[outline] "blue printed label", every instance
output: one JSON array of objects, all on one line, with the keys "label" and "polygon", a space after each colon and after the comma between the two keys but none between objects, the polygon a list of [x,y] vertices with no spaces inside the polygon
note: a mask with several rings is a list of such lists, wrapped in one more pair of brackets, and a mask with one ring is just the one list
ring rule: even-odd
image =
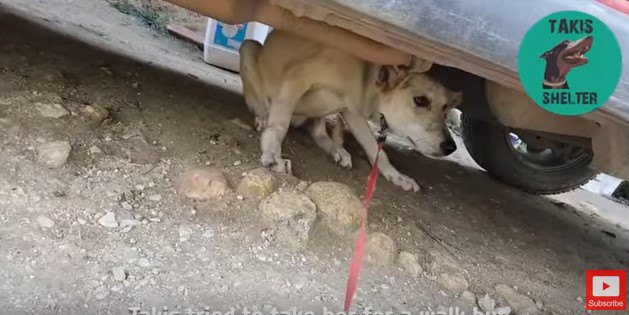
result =
[{"label": "blue printed label", "polygon": [[214,37],[213,43],[220,46],[233,50],[237,51],[240,47],[242,43],[245,39],[247,24],[231,25],[218,22],[216,31]]}]

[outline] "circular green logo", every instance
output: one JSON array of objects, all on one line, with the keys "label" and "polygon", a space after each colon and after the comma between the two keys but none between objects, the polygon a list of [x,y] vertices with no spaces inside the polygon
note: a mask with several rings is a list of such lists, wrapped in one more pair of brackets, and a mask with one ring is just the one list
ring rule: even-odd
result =
[{"label": "circular green logo", "polygon": [[612,31],[600,20],[586,13],[574,11],[560,11],[542,18],[528,31],[521,44],[518,57],[518,70],[523,87],[530,97],[541,107],[556,114],[565,115],[577,115],[593,111],[606,103],[615,90],[621,76],[622,58],[620,47]]}]

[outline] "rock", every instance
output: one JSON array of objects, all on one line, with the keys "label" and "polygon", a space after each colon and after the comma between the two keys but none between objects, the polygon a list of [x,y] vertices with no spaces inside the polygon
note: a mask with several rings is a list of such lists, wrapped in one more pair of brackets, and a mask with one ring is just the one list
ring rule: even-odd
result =
[{"label": "rock", "polygon": [[124,268],[125,267],[114,267],[112,271],[113,277],[115,281],[120,282],[124,281],[126,278],[126,274]]},{"label": "rock", "polygon": [[140,267],[147,268],[151,266],[151,264],[147,258],[139,258],[137,262]]},{"label": "rock", "polygon": [[115,214],[112,212],[108,212],[100,218],[98,219],[98,223],[107,228],[117,228],[118,226],[118,222],[116,221]]},{"label": "rock", "polygon": [[466,290],[460,296],[461,300],[462,300],[468,303],[468,304],[472,304],[472,305],[476,303],[476,297],[474,293],[470,291]]},{"label": "rock", "polygon": [[508,306],[504,306],[506,307],[500,307],[495,309],[494,314],[497,315],[510,315],[512,311],[512,309]]},{"label": "rock", "polygon": [[85,106],[84,111],[88,119],[95,123],[101,123],[106,120],[109,116],[110,115],[109,111],[105,108],[101,106],[97,105],[89,105]]},{"label": "rock", "polygon": [[123,291],[124,287],[123,284],[119,284],[115,285],[111,287],[110,286],[110,291],[115,293],[119,293]]},{"label": "rock", "polygon": [[138,226],[142,224],[141,221],[133,219],[123,219],[121,220],[120,221],[120,226],[121,228],[132,227]]},{"label": "rock", "polygon": [[101,149],[98,146],[94,145],[88,149],[88,153],[91,155],[98,155],[103,153]]},{"label": "rock", "polygon": [[308,186],[308,182],[304,181],[300,181],[296,187],[296,190],[300,191],[304,191]]},{"label": "rock", "polygon": [[271,195],[259,203],[259,209],[262,215],[272,220],[280,225],[282,231],[288,237],[287,241],[295,240],[300,243],[308,241],[309,235],[317,215],[316,206],[308,197],[300,193],[285,191],[279,191]]},{"label": "rock", "polygon": [[133,210],[133,206],[129,203],[125,201],[123,201],[122,203],[121,201],[121,205],[124,210],[129,211]]},{"label": "rock", "polygon": [[156,194],[148,196],[148,200],[155,202],[158,202],[162,200],[162,196],[158,194]]},{"label": "rock", "polygon": [[360,218],[365,212],[363,204],[349,186],[335,182],[317,182],[310,185],[304,192],[316,205],[321,215],[321,223],[328,227],[334,233],[340,236],[344,236],[356,231],[360,224]]},{"label": "rock", "polygon": [[109,294],[109,290],[107,289],[103,286],[99,286],[94,292],[94,295],[95,299],[100,300],[106,299]]},{"label": "rock", "polygon": [[405,251],[401,251],[398,258],[398,262],[401,267],[414,277],[419,276],[423,270],[421,266],[418,262],[417,257],[413,254]]},{"label": "rock", "polygon": [[247,173],[240,182],[237,189],[239,194],[245,197],[254,198],[265,198],[278,189],[279,184],[277,179],[269,169],[265,168],[257,168]]},{"label": "rock", "polygon": [[226,194],[229,190],[227,181],[223,174],[219,169],[213,168],[195,168],[185,172],[180,176],[179,183],[179,192],[191,199],[203,200],[219,198]]},{"label": "rock", "polygon": [[179,237],[179,241],[182,242],[187,242],[190,238],[193,232],[189,227],[184,226],[180,226],[178,230]]},{"label": "rock", "polygon": [[49,118],[57,118],[57,119],[70,114],[71,113],[62,106],[62,105],[55,103],[35,103],[36,106],[42,115],[43,116]]},{"label": "rock", "polygon": [[580,303],[583,302],[583,298],[579,296],[576,298],[576,301]]},{"label": "rock", "polygon": [[51,219],[47,217],[43,216],[38,216],[36,219],[37,223],[43,228],[51,228],[54,226],[55,222]]},{"label": "rock", "polygon": [[44,81],[48,82],[49,83],[60,82],[64,77],[62,72],[56,69],[46,69],[42,68],[37,71],[36,75],[40,75]]},{"label": "rock", "polygon": [[51,168],[57,168],[65,164],[69,156],[71,149],[70,143],[67,141],[55,141],[40,145],[37,149],[38,155],[38,161],[43,164]]},{"label": "rock", "polygon": [[109,67],[105,66],[102,66],[98,68],[101,70],[101,71],[109,76],[113,76],[114,74]]},{"label": "rock", "polygon": [[365,251],[364,255],[365,262],[371,265],[383,267],[390,265],[394,262],[397,251],[396,245],[392,238],[383,233],[377,232],[368,235],[365,245]]},{"label": "rock", "polygon": [[489,294],[485,294],[484,296],[478,299],[477,303],[480,309],[483,311],[488,313],[494,311],[496,303],[494,299],[490,298]]},{"label": "rock", "polygon": [[526,295],[520,294],[510,287],[505,285],[500,284],[495,286],[496,291],[508,304],[512,309],[515,315],[535,315],[539,314],[539,311],[533,300]]},{"label": "rock", "polygon": [[437,276],[444,273],[457,274],[463,274],[464,271],[456,260],[452,258],[450,254],[444,250],[438,249],[429,249],[428,254],[430,263],[428,265],[428,269],[432,275]]},{"label": "rock", "polygon": [[443,273],[438,276],[437,281],[443,288],[449,291],[454,294],[460,294],[466,290],[469,286],[467,281],[464,276],[457,274],[451,274]]},{"label": "rock", "polygon": [[157,164],[160,160],[160,156],[158,151],[147,143],[142,139],[130,139],[124,150],[128,158],[131,163],[144,164]]}]

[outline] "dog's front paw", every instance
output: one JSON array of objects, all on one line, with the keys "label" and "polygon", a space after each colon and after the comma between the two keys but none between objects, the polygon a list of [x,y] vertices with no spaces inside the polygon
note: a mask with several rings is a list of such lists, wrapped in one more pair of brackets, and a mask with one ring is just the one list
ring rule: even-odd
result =
[{"label": "dog's front paw", "polygon": [[271,155],[263,154],[260,159],[261,164],[275,172],[280,173],[292,174],[292,165],[291,160],[287,159],[277,158]]},{"label": "dog's front paw", "polygon": [[291,160],[287,159],[283,159],[279,158],[281,159],[277,159],[273,166],[271,168],[272,171],[279,173],[283,173],[287,174],[292,175],[292,165]]},{"label": "dog's front paw", "polygon": [[269,168],[274,164],[276,159],[274,156],[275,155],[263,153],[260,158],[260,161],[263,166]]},{"label": "dog's front paw", "polygon": [[386,179],[390,181],[396,185],[407,191],[419,192],[420,191],[420,187],[416,182],[415,180],[405,175],[398,172],[393,173],[389,174],[384,174]]},{"label": "dog's front paw", "polygon": [[352,168],[352,158],[350,154],[343,148],[339,148],[334,151],[332,155],[333,158],[336,163],[341,166],[345,168]]}]

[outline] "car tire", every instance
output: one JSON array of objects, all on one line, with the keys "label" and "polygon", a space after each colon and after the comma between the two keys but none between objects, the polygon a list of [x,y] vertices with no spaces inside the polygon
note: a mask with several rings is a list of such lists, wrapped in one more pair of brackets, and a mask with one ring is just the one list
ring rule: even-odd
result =
[{"label": "car tire", "polygon": [[545,195],[566,192],[578,188],[598,174],[590,168],[592,153],[585,154],[560,170],[550,170],[533,167],[521,160],[514,151],[507,139],[507,128],[496,123],[491,123],[480,119],[469,117],[464,113],[462,119],[462,135],[466,148],[474,160],[492,176],[508,184],[533,194]]}]

